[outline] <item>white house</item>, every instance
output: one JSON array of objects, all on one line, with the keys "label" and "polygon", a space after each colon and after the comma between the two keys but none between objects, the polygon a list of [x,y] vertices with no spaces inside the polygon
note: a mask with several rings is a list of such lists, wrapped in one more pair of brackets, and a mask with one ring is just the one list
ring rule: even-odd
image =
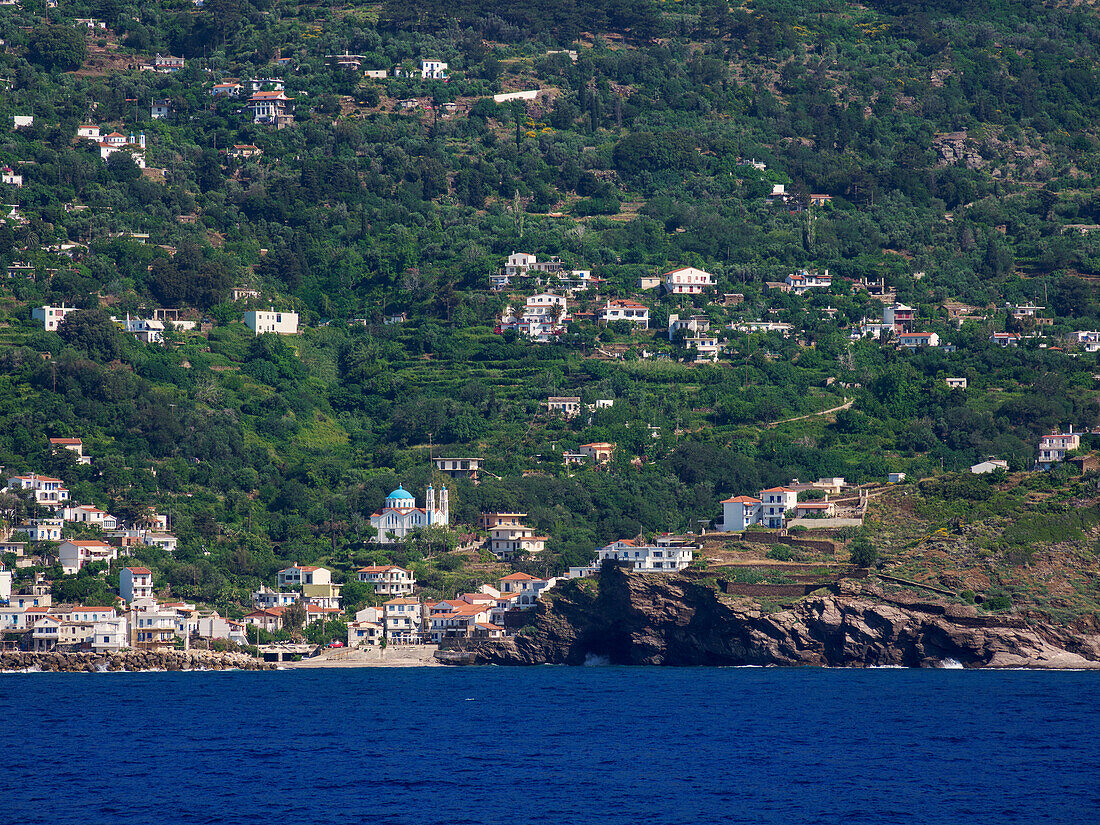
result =
[{"label": "white house", "polygon": [[173,110],[173,105],[171,99],[156,99],[151,102],[150,111],[150,115],[151,119],[163,119],[169,116]]},{"label": "white house", "polygon": [[185,60],[183,57],[163,56],[156,54],[152,65],[155,71],[162,73],[174,73],[179,71],[185,67]]},{"label": "white house", "polygon": [[261,124],[271,124],[280,129],[293,122],[293,115],[287,112],[287,106],[293,99],[288,97],[282,89],[277,91],[258,91],[253,93],[246,105],[252,113],[254,123]]},{"label": "white house", "polygon": [[84,454],[82,439],[78,438],[61,438],[50,438],[50,445],[56,449],[66,449],[74,453],[77,459],[77,463],[83,465],[91,465],[91,457]]},{"label": "white house", "polygon": [[116,152],[123,151],[128,152],[136,165],[142,169],[146,168],[146,138],[143,132],[136,137],[132,133],[128,137],[117,132],[113,132],[104,137],[98,144],[101,159],[106,161]]},{"label": "white house", "polygon": [[391,643],[411,643],[419,641],[423,625],[422,608],[418,600],[405,597],[399,597],[383,602],[384,627],[386,639]]},{"label": "white house", "polygon": [[797,491],[786,487],[776,487],[760,491],[761,509],[761,523],[767,527],[776,528],[782,528],[787,511],[793,510],[797,502]]},{"label": "white house", "polygon": [[519,553],[537,554],[544,551],[548,540],[547,536],[536,535],[534,529],[516,520],[503,520],[489,529],[490,541],[490,549],[497,558],[504,560],[511,560]]},{"label": "white house", "polygon": [[416,585],[415,577],[412,571],[393,565],[366,566],[357,571],[358,581],[372,585],[376,594],[390,596],[404,596],[411,595]]},{"label": "white house", "polygon": [[435,488],[429,484],[426,494],[426,504],[424,508],[416,507],[414,496],[400,486],[386,497],[384,507],[372,514],[370,518],[371,526],[377,530],[376,542],[384,543],[393,543],[403,538],[417,528],[431,526],[447,526],[449,522],[449,492],[444,486],[440,490],[437,502]]},{"label": "white house", "polygon": [[670,340],[675,333],[682,330],[686,332],[695,333],[699,333],[708,332],[710,328],[710,321],[708,317],[704,315],[693,315],[688,317],[682,318],[677,314],[670,314],[668,320],[668,333]]},{"label": "white house", "polygon": [[4,565],[0,562],[0,601],[6,604],[9,602],[12,592],[12,586],[14,579],[14,575],[13,571],[7,570]]},{"label": "white house", "polygon": [[619,540],[597,550],[597,561],[585,568],[571,568],[570,577],[591,575],[597,572],[604,561],[608,560],[627,563],[634,572],[674,572],[687,568],[693,560],[693,546],[677,543],[660,543],[653,545],[638,545],[632,540]]},{"label": "white house", "polygon": [[573,418],[580,414],[581,408],[581,401],[580,397],[549,397],[546,403],[549,413],[562,415],[564,418],[569,419]]},{"label": "white house", "polygon": [[938,347],[940,340],[938,334],[933,332],[901,332],[897,334],[897,342],[899,347],[914,349],[924,347]]},{"label": "white house", "polygon": [[356,613],[354,621],[348,623],[348,633],[347,644],[348,648],[368,645],[378,645],[384,637],[384,626],[383,609],[376,607],[366,607]]},{"label": "white house", "polygon": [[578,449],[580,453],[584,454],[586,458],[598,465],[602,465],[609,462],[615,449],[615,444],[604,442],[594,442],[580,445]]},{"label": "white house", "polygon": [[1020,335],[1016,333],[1006,332],[995,332],[989,337],[991,342],[1003,348],[1018,346],[1020,339]]},{"label": "white house", "polygon": [[516,316],[511,306],[505,308],[499,327],[500,331],[514,329],[524,336],[542,343],[557,339],[565,330],[564,324],[569,321],[567,298],[551,293],[541,293],[527,298],[522,315]]},{"label": "white house", "polygon": [[260,609],[266,609],[291,606],[299,599],[301,594],[292,591],[288,592],[282,592],[273,590],[262,584],[260,589],[252,593],[251,598],[253,606]]},{"label": "white house", "polygon": [[973,474],[986,474],[995,472],[999,470],[1008,471],[1008,463],[1006,460],[993,458],[992,457],[984,461],[971,466],[969,471]]},{"label": "white house", "polygon": [[63,306],[57,307],[46,305],[39,307],[35,307],[32,311],[32,318],[43,322],[43,327],[45,331],[57,331],[60,323],[68,314],[77,311],[78,307]]},{"label": "white house", "polygon": [[29,524],[20,525],[17,529],[27,533],[32,542],[51,541],[60,541],[63,528],[63,520],[52,518],[32,519]]},{"label": "white house", "polygon": [[606,324],[616,321],[627,321],[643,329],[649,329],[649,309],[644,305],[634,301],[626,300],[608,301],[605,307],[599,309],[598,320]]},{"label": "white house", "polygon": [[98,540],[66,540],[61,543],[58,551],[62,568],[65,574],[75,574],[87,564],[93,562],[102,561],[108,563],[117,559],[118,552],[117,548]]},{"label": "white house", "polygon": [[211,97],[223,97],[234,98],[239,97],[242,90],[242,84],[234,82],[225,82],[214,84],[211,90]]},{"label": "white house", "polygon": [[448,79],[448,63],[434,59],[421,59],[420,64],[420,73],[422,79]]},{"label": "white house", "polygon": [[722,530],[729,532],[739,532],[751,525],[761,523],[762,509],[762,503],[760,499],[747,496],[738,496],[727,499],[722,502],[723,508],[723,522]]},{"label": "white house", "polygon": [[716,336],[705,334],[699,334],[684,339],[685,346],[696,351],[695,362],[717,362],[721,350],[721,346]]},{"label": "white house", "polygon": [[14,172],[14,170],[7,166],[0,168],[0,183],[21,187],[23,186],[23,175]]},{"label": "white house", "polygon": [[484,458],[434,458],[433,462],[437,470],[453,478],[476,478],[484,463]]},{"label": "white house", "polygon": [[713,289],[715,285],[714,276],[708,272],[689,266],[677,269],[664,273],[663,277],[665,289],[668,294],[702,294]]},{"label": "white house", "polygon": [[98,526],[106,530],[113,530],[117,528],[117,520],[114,516],[91,505],[80,505],[63,508],[62,516],[65,521]]},{"label": "white house", "polygon": [[34,121],[34,117],[29,115],[13,115],[13,125],[15,129],[26,128],[33,127]]},{"label": "white house", "polygon": [[150,600],[154,598],[152,571],[144,567],[125,567],[120,574],[120,596],[128,603],[138,600]]},{"label": "white house", "polygon": [[284,335],[290,335],[297,334],[298,330],[299,314],[294,312],[277,312],[272,309],[268,311],[257,310],[245,312],[243,318],[244,323],[257,335],[265,333],[274,333]]},{"label": "white house", "polygon": [[55,508],[63,507],[69,500],[69,490],[64,487],[62,479],[39,475],[33,473],[28,475],[11,477],[7,479],[8,489],[13,491],[26,490],[33,491],[34,500],[37,504]]},{"label": "white house", "polygon": [[946,377],[945,382],[948,387],[952,389],[966,389],[968,383],[966,377]]},{"label": "white house", "polygon": [[831,288],[832,281],[827,269],[823,274],[802,269],[796,273],[789,274],[784,281],[788,291],[796,295],[802,295],[813,289]]},{"label": "white house", "polygon": [[1039,444],[1039,454],[1037,462],[1037,467],[1042,470],[1049,470],[1054,464],[1064,461],[1067,452],[1080,448],[1080,434],[1074,432],[1071,426],[1067,433],[1061,433],[1056,430],[1050,434],[1042,437]]},{"label": "white house", "polygon": [[278,587],[283,588],[292,585],[298,585],[331,584],[331,571],[323,567],[299,565],[296,563],[290,567],[279,571],[277,575]]}]

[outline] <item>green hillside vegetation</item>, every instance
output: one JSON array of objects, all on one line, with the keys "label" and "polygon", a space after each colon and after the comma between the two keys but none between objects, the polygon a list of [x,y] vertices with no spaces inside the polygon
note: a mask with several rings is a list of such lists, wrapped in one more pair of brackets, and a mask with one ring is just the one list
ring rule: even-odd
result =
[{"label": "green hillside vegetation", "polygon": [[[1097,357],[1063,340],[1073,330],[1100,329],[1100,201],[1095,194],[1100,158],[1100,22],[1089,8],[1062,3],[755,2],[582,0],[560,3],[413,0],[375,4],[208,0],[203,3],[25,2],[1,8],[0,163],[23,175],[23,187],[1,185],[0,264],[33,268],[0,284],[0,462],[6,475],[34,471],[61,476],[75,498],[128,520],[148,509],[171,513],[178,552],[137,551],[171,593],[239,612],[249,592],[291,561],[331,565],[342,579],[366,562],[410,563],[435,596],[488,581],[500,570],[456,551],[457,537],[426,537],[387,552],[370,543],[369,516],[399,482],[422,500],[434,455],[484,456],[481,483],[450,479],[452,523],[475,526],[482,510],[520,511],[550,542],[548,555],[518,567],[550,574],[587,561],[598,544],[643,533],[693,530],[720,515],[719,500],[802,477],[882,482],[889,471],[932,479],[996,454],[1018,472],[1032,467],[1038,437],[1055,427],[1100,425]],[[537,290],[490,292],[488,279],[514,250],[593,271],[602,286],[569,302],[572,320],[558,342],[540,345],[496,328],[503,309]],[[881,320],[882,303],[853,282],[880,282],[954,349],[899,350],[891,338],[851,340],[862,319]],[[637,279],[692,264],[716,275],[716,295],[741,294],[740,304],[638,292]],[[109,319],[169,307],[208,325],[205,332],[169,332],[165,346],[140,344]],[[666,336],[668,314],[705,314],[727,349],[717,364],[696,364],[680,338]],[[254,122],[245,106],[250,78],[284,80],[295,122],[283,130]],[[1027,565],[1027,546],[1062,541],[1039,509],[997,537],[1008,565]],[[107,163],[75,130],[84,122],[147,138],[147,170],[117,152]],[[270,306],[301,313],[301,335],[255,337],[240,321],[243,310]],[[591,320],[608,298],[642,299],[652,310],[649,331]],[[412,68],[422,56],[448,61],[450,80],[365,79],[363,69]],[[765,287],[799,269],[830,270],[833,286],[801,297]],[[544,401],[560,394],[615,403],[567,422],[546,414]],[[565,467],[562,453],[602,440],[618,445],[608,467]],[[82,308],[51,333],[31,317],[32,307],[65,303]],[[49,451],[49,436],[80,436],[93,465]],[[760,319],[791,323],[794,334],[736,332],[731,325]],[[174,75],[139,70],[159,52],[188,60]],[[1006,314],[1004,304],[1039,304],[1049,327]],[[543,89],[534,103],[493,103],[493,93]],[[211,97],[211,84],[231,78],[247,86],[241,97]],[[1024,333],[1020,346],[1003,349],[988,340],[994,330]],[[327,65],[326,54],[361,55],[359,72]],[[33,514],[21,500],[4,503],[9,522]],[[263,154],[241,159],[226,152],[236,144],[256,145]],[[151,120],[151,100],[170,100],[170,116]],[[261,297],[233,303],[230,289],[248,285]],[[946,304],[959,301],[975,310],[958,324]],[[105,20],[104,31],[73,27],[76,17]],[[793,196],[791,204],[767,202],[776,183]],[[34,115],[32,127],[10,128],[16,115]],[[830,202],[801,208],[810,194],[830,195]],[[967,390],[948,389],[945,377],[967,378]]]}]

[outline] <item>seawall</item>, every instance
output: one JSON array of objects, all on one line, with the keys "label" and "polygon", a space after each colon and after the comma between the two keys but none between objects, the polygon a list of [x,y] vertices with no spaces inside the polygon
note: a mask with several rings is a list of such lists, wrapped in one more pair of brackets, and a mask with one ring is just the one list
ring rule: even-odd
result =
[{"label": "seawall", "polygon": [[276,665],[264,662],[242,653],[222,653],[211,651],[153,651],[129,650],[115,653],[75,652],[0,652],[0,671],[38,670],[48,672],[146,671],[151,670],[179,671],[194,670],[274,670]]}]

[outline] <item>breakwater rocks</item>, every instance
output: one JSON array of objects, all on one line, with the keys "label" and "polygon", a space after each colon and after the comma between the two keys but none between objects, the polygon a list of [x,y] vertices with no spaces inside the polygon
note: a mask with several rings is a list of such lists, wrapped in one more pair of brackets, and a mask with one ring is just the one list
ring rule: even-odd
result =
[{"label": "breakwater rocks", "polygon": [[67,652],[0,652],[0,671],[38,670],[48,672],[148,671],[152,670],[175,671],[198,670],[272,670],[277,666],[241,653],[223,653],[203,650],[187,651],[152,651],[130,650],[116,653]]},{"label": "breakwater rocks", "polygon": [[1018,615],[987,615],[967,605],[929,600],[906,591],[890,593],[873,580],[841,580],[836,593],[803,599],[786,611],[763,613],[742,600],[719,594],[715,588],[686,578],[633,574],[614,567],[604,567],[597,589],[583,583],[567,583],[551,601],[540,603],[532,625],[521,634],[507,639],[464,642],[439,651],[437,657],[443,664],[583,664],[594,659],[615,664],[650,665],[908,666],[938,667],[957,662],[965,667],[1006,668],[1100,668],[1100,634],[1095,626],[1069,628]]}]

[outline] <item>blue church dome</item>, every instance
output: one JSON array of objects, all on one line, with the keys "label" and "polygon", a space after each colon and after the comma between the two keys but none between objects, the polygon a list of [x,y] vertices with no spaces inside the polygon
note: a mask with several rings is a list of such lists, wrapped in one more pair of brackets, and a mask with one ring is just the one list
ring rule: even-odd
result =
[{"label": "blue church dome", "polygon": [[403,486],[398,486],[400,487],[393,491],[387,496],[387,500],[394,499],[405,499],[414,500],[414,496],[403,488]]}]

